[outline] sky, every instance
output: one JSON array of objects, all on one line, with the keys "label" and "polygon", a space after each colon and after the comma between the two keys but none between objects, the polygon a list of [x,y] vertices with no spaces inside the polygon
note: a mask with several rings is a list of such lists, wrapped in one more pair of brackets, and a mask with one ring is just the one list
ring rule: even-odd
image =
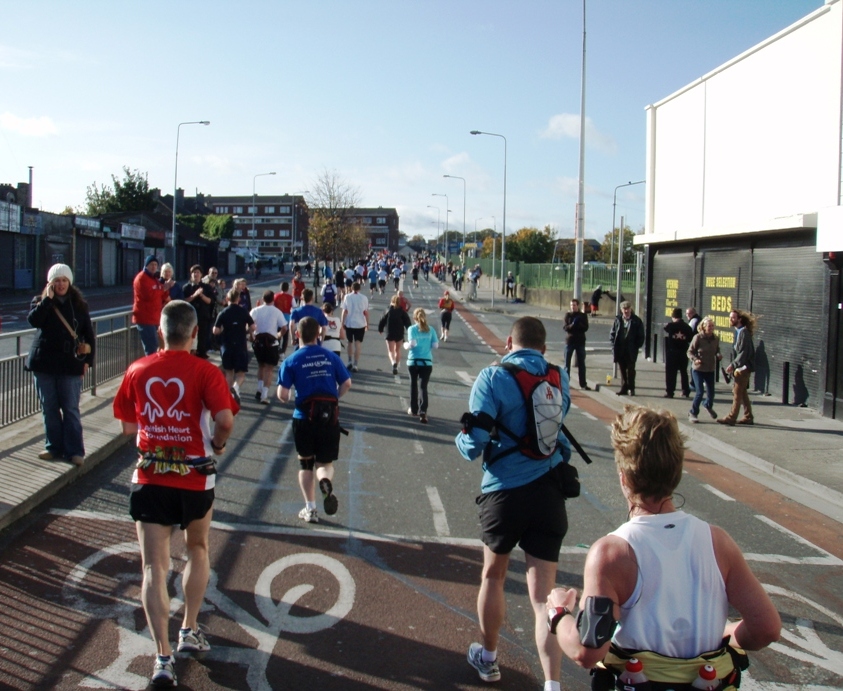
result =
[{"label": "sky", "polygon": [[[503,229],[504,171],[506,167],[506,231],[550,225],[559,238],[574,238],[578,184],[583,45],[583,0],[362,0],[172,1],[29,0],[5,5],[0,43],[0,184],[26,181],[33,165],[33,204],[47,212],[84,207],[87,186],[122,177],[123,166],[147,174],[150,186],[172,194],[178,143],[178,185],[189,195],[304,194],[323,171],[332,171],[359,190],[361,206],[397,208],[402,233],[434,238],[438,221],[454,230]],[[611,230],[616,186],[645,179],[646,106],[659,101],[822,6],[824,0],[586,0],[585,237],[601,239]],[[644,227],[644,184],[618,188],[615,217],[637,232]],[[471,129],[505,136],[471,136]],[[210,126],[178,124],[209,119]]]}]

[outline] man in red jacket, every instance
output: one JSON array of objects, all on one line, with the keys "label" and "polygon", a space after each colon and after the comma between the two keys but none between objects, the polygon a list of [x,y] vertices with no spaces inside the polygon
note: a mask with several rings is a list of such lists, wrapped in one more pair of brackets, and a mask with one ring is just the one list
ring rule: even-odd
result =
[{"label": "man in red jacket", "polygon": [[155,255],[150,255],[145,258],[144,268],[135,278],[133,282],[133,299],[132,322],[138,327],[145,355],[149,355],[158,351],[159,345],[157,330],[160,322],[161,311],[169,294],[169,289],[176,283],[172,278],[162,284],[156,277],[159,265]]}]

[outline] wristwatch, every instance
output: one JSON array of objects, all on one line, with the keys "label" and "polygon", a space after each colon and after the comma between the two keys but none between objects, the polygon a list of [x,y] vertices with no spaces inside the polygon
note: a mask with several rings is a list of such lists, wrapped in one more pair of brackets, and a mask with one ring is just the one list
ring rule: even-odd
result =
[{"label": "wristwatch", "polygon": [[547,610],[547,623],[548,629],[551,634],[555,635],[558,623],[564,616],[573,614],[565,607],[549,607]]}]

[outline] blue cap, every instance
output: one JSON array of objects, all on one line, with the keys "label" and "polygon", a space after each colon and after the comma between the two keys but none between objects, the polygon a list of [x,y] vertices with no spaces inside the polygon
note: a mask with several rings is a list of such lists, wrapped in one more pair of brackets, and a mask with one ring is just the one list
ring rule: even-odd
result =
[{"label": "blue cap", "polygon": [[145,268],[152,262],[158,262],[157,257],[156,255],[148,255],[145,259],[144,264],[144,268]]}]

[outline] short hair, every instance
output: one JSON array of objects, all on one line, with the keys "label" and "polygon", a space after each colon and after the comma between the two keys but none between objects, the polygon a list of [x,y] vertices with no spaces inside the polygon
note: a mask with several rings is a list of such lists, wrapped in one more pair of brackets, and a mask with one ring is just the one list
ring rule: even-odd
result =
[{"label": "short hair", "polygon": [[239,302],[240,295],[241,291],[235,288],[231,288],[227,293],[227,297],[230,303],[235,304]]},{"label": "short hair", "polygon": [[570,302],[572,303],[576,303],[579,307],[580,303],[580,300],[576,298],[572,298]]},{"label": "short hair", "polygon": [[681,319],[683,314],[682,309],[677,307],[672,310],[672,318],[677,319]]},{"label": "short hair", "polygon": [[510,333],[513,343],[524,348],[540,350],[545,347],[546,341],[546,330],[542,322],[538,318],[528,316],[520,318],[513,324]]},{"label": "short hair", "polygon": [[280,287],[281,291],[282,292],[286,292],[289,288],[289,283],[285,281],[286,282],[282,282]]},{"label": "short hair", "polygon": [[182,300],[172,300],[162,308],[160,323],[160,330],[166,345],[171,346],[183,345],[191,340],[193,331],[198,322],[196,311],[190,303]]},{"label": "short hair", "polygon": [[300,335],[301,341],[305,344],[310,344],[316,341],[319,330],[319,323],[312,317],[305,317],[297,323],[297,329]]},{"label": "short hair", "polygon": [[160,266],[160,271],[162,275],[167,270],[174,272],[173,265],[168,262],[165,263]]},{"label": "short hair", "polygon": [[331,314],[334,310],[334,306],[332,303],[328,302],[324,302],[322,307],[322,311],[326,314]]},{"label": "short hair", "polygon": [[190,267],[190,274],[194,273],[193,272],[198,270],[201,273],[203,273],[201,266],[197,264],[194,265]]},{"label": "short hair", "polygon": [[631,303],[628,301],[622,301],[619,306],[622,310],[627,308],[631,309]]},{"label": "short hair", "polygon": [[668,411],[630,405],[626,405],[623,412],[617,416],[611,427],[611,439],[617,466],[624,477],[626,485],[632,494],[642,498],[655,500],[668,498],[679,484],[682,474],[686,438],[680,431],[675,416]]},{"label": "short hair", "polygon": [[359,282],[353,282],[351,287],[354,292],[359,292],[361,285]]},{"label": "short hair", "polygon": [[272,304],[274,301],[274,293],[270,288],[264,291],[262,298],[265,304]]},{"label": "short hair", "polygon": [[302,293],[302,297],[305,303],[311,302],[314,298],[314,291],[309,288],[305,288]]}]

